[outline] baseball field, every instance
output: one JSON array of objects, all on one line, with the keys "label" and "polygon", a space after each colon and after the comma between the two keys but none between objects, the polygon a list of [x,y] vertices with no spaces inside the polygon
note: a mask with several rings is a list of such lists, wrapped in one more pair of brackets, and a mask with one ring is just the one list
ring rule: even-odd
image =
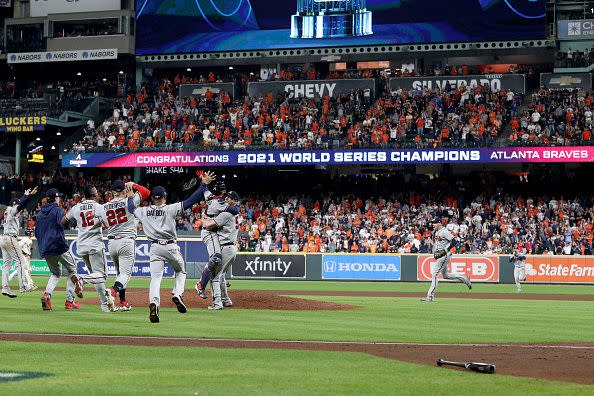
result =
[{"label": "baseball field", "polygon": [[[499,395],[522,394],[545,395],[594,395],[594,286],[545,286],[527,285],[523,294],[517,294],[513,285],[475,285],[471,291],[460,285],[440,284],[436,303],[421,303],[418,299],[426,293],[427,283],[389,283],[233,281],[230,291],[235,307],[221,311],[207,311],[207,302],[196,297],[190,280],[184,296],[189,307],[188,314],[179,314],[169,302],[171,280],[163,281],[161,323],[151,324],[148,320],[147,295],[148,279],[133,279],[127,293],[134,307],[130,312],[101,313],[94,290],[86,289],[81,310],[64,311],[64,283],[53,296],[54,311],[41,311],[40,292],[21,294],[16,299],[0,298],[2,355],[0,363],[0,394],[139,394],[338,394]],[[455,368],[436,367],[435,360],[440,359],[493,363],[498,368],[495,374],[480,374]],[[38,277],[35,283],[45,285],[46,278]]]}]

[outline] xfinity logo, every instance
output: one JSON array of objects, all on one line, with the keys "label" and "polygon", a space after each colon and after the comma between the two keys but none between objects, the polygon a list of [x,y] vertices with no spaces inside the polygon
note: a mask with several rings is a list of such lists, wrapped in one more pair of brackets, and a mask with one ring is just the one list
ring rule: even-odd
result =
[{"label": "xfinity logo", "polygon": [[256,271],[261,272],[269,271],[274,272],[280,272],[284,276],[286,275],[292,263],[291,261],[285,262],[279,257],[275,260],[263,260],[258,256],[251,261],[245,261],[245,271],[248,272],[249,271],[252,275],[256,275]]}]

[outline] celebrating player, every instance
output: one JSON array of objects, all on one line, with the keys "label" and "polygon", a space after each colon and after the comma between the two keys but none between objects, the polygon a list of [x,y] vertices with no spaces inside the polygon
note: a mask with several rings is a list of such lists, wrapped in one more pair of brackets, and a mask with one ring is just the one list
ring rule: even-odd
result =
[{"label": "celebrating player", "polygon": [[186,277],[186,272],[184,259],[177,244],[176,217],[182,214],[184,210],[188,209],[201,200],[208,185],[215,178],[214,174],[207,172],[202,177],[202,182],[198,189],[187,199],[182,202],[166,205],[167,194],[165,188],[158,186],[153,188],[151,194],[153,204],[147,207],[137,207],[134,202],[135,193],[130,185],[125,188],[128,198],[128,210],[136,216],[143,225],[144,231],[151,244],[149,256],[150,260],[151,279],[149,297],[149,319],[151,323],[159,323],[160,289],[165,263],[170,263],[175,272],[175,279],[172,300],[180,313],[187,313],[187,308],[182,298]]},{"label": "celebrating player", "polygon": [[52,310],[51,296],[59,281],[62,271],[61,264],[67,273],[66,300],[65,309],[75,309],[79,308],[79,304],[75,300],[74,285],[72,281],[72,276],[76,274],[76,263],[70,251],[64,235],[64,229],[62,223],[64,216],[64,212],[60,206],[61,196],[58,190],[51,188],[46,193],[46,202],[36,216],[35,236],[38,242],[40,256],[45,259],[51,273],[47,286],[41,300],[42,310]]},{"label": "celebrating player", "polygon": [[103,205],[103,223],[107,226],[108,246],[108,250],[116,269],[117,275],[114,285],[108,292],[114,300],[119,295],[119,306],[116,308],[121,311],[127,311],[131,310],[131,305],[127,302],[125,293],[127,284],[130,279],[135,261],[136,251],[137,221],[133,215],[128,210],[126,195],[126,185],[130,187],[137,192],[133,196],[134,205],[137,206],[144,200],[150,196],[150,191],[144,187],[133,183],[124,184],[120,179],[113,183],[112,188],[114,198],[109,202]]},{"label": "celebrating player", "polygon": [[522,292],[521,282],[524,282],[526,279],[526,256],[520,253],[519,249],[513,249],[513,254],[510,258],[510,263],[514,265],[514,276],[516,288],[518,293]]},{"label": "celebrating player", "polygon": [[434,238],[433,254],[436,261],[433,271],[431,285],[427,295],[428,296],[420,300],[426,302],[434,302],[434,295],[437,287],[439,274],[443,275],[443,279],[457,280],[467,285],[470,290],[472,287],[469,277],[458,275],[448,273],[448,265],[454,252],[455,253],[457,241],[454,236],[443,224],[439,219],[432,220],[434,231],[435,231]]},{"label": "celebrating player", "polygon": [[77,250],[79,255],[83,260],[89,272],[89,275],[72,275],[72,280],[74,284],[76,294],[82,299],[83,283],[93,284],[98,294],[101,305],[102,312],[113,312],[115,309],[115,303],[110,292],[106,292],[105,283],[107,276],[107,267],[104,248],[104,244],[102,238],[102,225],[101,220],[103,216],[103,207],[98,202],[99,198],[97,189],[90,185],[86,185],[83,191],[84,200],[72,207],[62,221],[63,226],[70,222],[75,222],[78,230],[77,243]]},{"label": "celebrating player", "polygon": [[[225,274],[230,265],[234,262],[237,254],[237,248],[236,244],[238,231],[236,216],[228,211],[223,211],[213,219],[207,217],[202,220],[204,228],[212,232],[216,232],[221,248],[221,262],[211,268],[211,275],[212,305],[207,308],[211,310],[220,310],[224,307],[231,307],[233,304],[227,292]],[[234,191],[230,191],[226,196],[225,202],[230,206],[235,206],[239,200],[239,195]]]},{"label": "celebrating player", "polygon": [[37,187],[26,190],[24,194],[19,200],[13,199],[4,212],[4,234],[0,239],[0,246],[3,258],[2,283],[2,294],[10,298],[15,298],[16,296],[11,290],[9,286],[9,276],[12,263],[14,261],[18,272],[19,284],[21,290],[31,290],[32,285],[27,284],[23,271],[25,264],[25,259],[17,239],[20,227],[19,217],[25,205],[31,196],[37,194]]}]

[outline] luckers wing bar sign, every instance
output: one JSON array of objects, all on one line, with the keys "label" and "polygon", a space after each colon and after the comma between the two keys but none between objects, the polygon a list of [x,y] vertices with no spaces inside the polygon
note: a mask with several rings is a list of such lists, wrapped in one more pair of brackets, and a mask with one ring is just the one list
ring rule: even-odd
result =
[{"label": "luckers wing bar sign", "polygon": [[118,49],[97,49],[93,50],[58,51],[40,52],[12,53],[7,54],[7,63],[27,63],[50,62],[77,61],[85,61],[100,60],[117,59],[118,55]]},{"label": "luckers wing bar sign", "polygon": [[393,164],[397,165],[412,164],[519,163],[594,162],[594,147],[582,147],[495,148],[468,149],[408,150],[344,150],[322,151],[290,151],[256,152],[235,151],[219,152],[165,152],[129,153],[67,154],[62,157],[62,167],[151,167],[168,166],[172,167],[233,166],[243,166],[247,165],[258,166],[344,165],[353,164],[368,165]]},{"label": "luckers wing bar sign", "polygon": [[448,84],[453,91],[463,85],[473,87],[488,85],[493,91],[510,90],[516,93],[525,93],[525,75],[503,74],[493,74],[491,75],[446,76],[426,77],[408,77],[394,78],[390,79],[390,89],[394,91],[399,89],[408,90],[420,90],[429,89],[433,90],[438,88],[443,92]]},{"label": "luckers wing bar sign", "polygon": [[250,97],[261,96],[265,96],[271,93],[275,96],[279,94],[285,94],[292,98],[317,98],[328,96],[334,98],[344,94],[349,94],[354,90],[369,90],[371,98],[375,92],[375,81],[372,79],[348,79],[342,80],[338,79],[336,80],[314,80],[292,81],[254,82],[248,83],[248,94]]},{"label": "luckers wing bar sign", "polygon": [[4,132],[19,133],[23,132],[44,131],[47,123],[47,116],[2,116],[0,119],[0,132]]}]

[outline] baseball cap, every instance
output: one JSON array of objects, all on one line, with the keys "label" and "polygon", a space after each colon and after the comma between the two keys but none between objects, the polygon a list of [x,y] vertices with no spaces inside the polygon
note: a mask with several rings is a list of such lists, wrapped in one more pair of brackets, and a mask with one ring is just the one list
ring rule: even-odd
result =
[{"label": "baseball cap", "polygon": [[240,197],[238,193],[235,191],[230,191],[225,195],[231,199],[235,201],[240,201]]},{"label": "baseball cap", "polygon": [[164,187],[160,186],[157,186],[153,188],[151,194],[152,198],[161,198],[167,196],[167,193]]},{"label": "baseball cap", "polygon": [[50,199],[54,199],[58,197],[62,197],[63,195],[57,189],[53,188],[50,188],[46,193],[46,198]]},{"label": "baseball cap", "polygon": [[19,203],[19,200],[17,199],[12,199],[10,202],[10,206],[14,206],[14,205]]},{"label": "baseball cap", "polygon": [[120,180],[117,180],[113,182],[112,187],[111,186],[112,191],[120,192],[125,190],[125,184],[124,182]]}]

